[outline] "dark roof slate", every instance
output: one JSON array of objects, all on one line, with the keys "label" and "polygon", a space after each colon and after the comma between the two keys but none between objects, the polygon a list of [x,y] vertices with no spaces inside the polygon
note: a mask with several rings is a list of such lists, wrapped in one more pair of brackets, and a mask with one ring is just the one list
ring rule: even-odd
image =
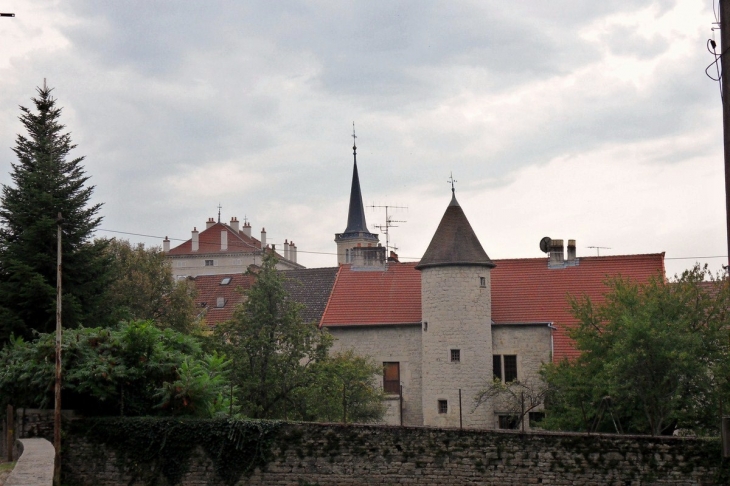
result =
[{"label": "dark roof slate", "polygon": [[304,322],[314,322],[319,323],[324,312],[331,294],[339,267],[318,268],[290,270],[281,272],[286,278],[284,286],[290,297],[294,301],[300,303],[304,306],[300,314]]},{"label": "dark roof slate", "polygon": [[482,266],[492,268],[496,266],[485,252],[463,211],[452,193],[452,199],[428,247],[421,260],[415,268],[419,270],[430,267],[445,266]]}]

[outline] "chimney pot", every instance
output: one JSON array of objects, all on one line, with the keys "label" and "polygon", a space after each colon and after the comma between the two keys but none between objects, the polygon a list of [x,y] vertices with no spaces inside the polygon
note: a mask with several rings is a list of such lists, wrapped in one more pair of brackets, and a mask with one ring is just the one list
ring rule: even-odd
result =
[{"label": "chimney pot", "polygon": [[232,217],[229,225],[234,232],[238,233],[239,231],[239,222],[236,217]]},{"label": "chimney pot", "polygon": [[566,260],[569,261],[575,261],[577,257],[576,246],[576,240],[572,239],[570,239],[569,241],[568,239],[567,252],[567,256]]},{"label": "chimney pot", "polygon": [[170,251],[170,241],[167,235],[163,241],[163,252],[167,253],[168,252]]},{"label": "chimney pot", "polygon": [[250,238],[251,236],[251,225],[247,222],[245,222],[242,229],[243,234]]},{"label": "chimney pot", "polygon": [[192,251],[198,251],[199,249],[199,232],[198,232],[196,227],[195,226],[192,232],[191,241],[192,247]]},{"label": "chimney pot", "polygon": [[211,217],[212,218],[208,218],[208,219],[206,222],[206,229],[210,228],[211,227],[216,224],[214,219]]},{"label": "chimney pot", "polygon": [[260,239],[261,243],[261,247],[262,249],[266,247],[267,246],[266,237],[266,232],[265,228],[262,228],[261,233],[261,237]]},{"label": "chimney pot", "polygon": [[562,239],[552,239],[550,247],[550,264],[560,264],[564,263],[564,249],[563,244],[564,244]]}]

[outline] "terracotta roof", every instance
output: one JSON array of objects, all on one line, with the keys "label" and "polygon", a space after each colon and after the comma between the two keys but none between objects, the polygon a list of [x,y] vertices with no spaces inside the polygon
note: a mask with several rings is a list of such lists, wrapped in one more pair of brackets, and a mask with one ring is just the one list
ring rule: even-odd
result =
[{"label": "terracotta roof", "polygon": [[[167,254],[171,256],[210,253],[248,253],[261,251],[261,242],[255,238],[247,236],[241,231],[237,232],[224,223],[215,223],[215,224],[199,233],[199,250],[195,252],[192,251],[192,238],[172,249]],[[228,232],[227,243],[227,250],[221,250],[221,233],[224,229]]]},{"label": "terracotta roof", "polygon": [[[512,324],[551,323],[556,327],[554,334],[554,360],[578,355],[566,331],[577,324],[577,320],[571,315],[567,295],[587,295],[595,302],[603,302],[606,289],[604,282],[608,276],[620,276],[642,282],[654,275],[664,275],[664,253],[654,254],[579,258],[578,265],[552,269],[548,268],[547,258],[495,260],[496,266],[491,272],[492,320],[497,324]],[[420,274],[413,263],[388,265],[388,271],[353,271],[348,264],[341,266],[327,307],[321,321],[321,326],[386,325],[421,322],[421,285]]]},{"label": "terracotta roof", "polygon": [[320,268],[289,270],[282,272],[286,279],[284,286],[293,301],[303,304],[304,307],[300,314],[302,318],[305,322],[320,322],[330,296],[338,271],[338,267],[329,267],[325,268]]},{"label": "terracotta roof", "polygon": [[388,264],[387,271],[353,270],[350,265],[341,265],[328,304],[321,321],[321,326],[383,325],[421,323],[421,296],[420,273],[416,271],[414,263]]},{"label": "terracotta roof", "polygon": [[465,265],[474,266],[494,267],[494,263],[490,259],[483,248],[458,202],[452,193],[452,199],[426,251],[416,269],[441,266],[461,266]]},{"label": "terracotta roof", "polygon": [[[241,291],[249,290],[254,281],[254,277],[238,273],[239,274],[216,275],[203,275],[193,278],[197,291],[196,304],[205,314],[206,323],[213,327],[232,318],[235,307],[245,299]],[[225,301],[223,307],[217,307],[218,300],[221,296]],[[222,285],[223,280],[228,278],[232,280],[226,285]]]},{"label": "terracotta roof", "polygon": [[594,303],[603,302],[606,289],[604,282],[608,276],[617,276],[643,282],[656,275],[664,275],[664,253],[654,254],[593,257],[580,257],[578,265],[555,269],[548,269],[546,258],[495,260],[497,266],[491,271],[492,311],[492,321],[502,324],[536,321],[551,321],[557,328],[553,335],[555,361],[579,355],[567,334],[569,328],[576,326],[578,322],[571,314],[567,299],[568,294],[575,296],[588,295]]}]

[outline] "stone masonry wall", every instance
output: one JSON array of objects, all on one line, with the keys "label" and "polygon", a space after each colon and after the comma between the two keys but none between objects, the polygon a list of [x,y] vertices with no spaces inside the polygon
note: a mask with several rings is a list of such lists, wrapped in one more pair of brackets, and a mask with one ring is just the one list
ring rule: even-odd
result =
[{"label": "stone masonry wall", "polygon": [[[517,324],[503,325],[492,324],[493,351],[494,355],[517,355],[517,379],[534,389],[539,389],[541,382],[539,372],[543,364],[550,363],[552,359],[551,346],[551,329],[546,325]],[[507,413],[515,405],[508,402],[509,398],[505,396],[497,400],[494,406],[494,429],[498,426],[498,415]],[[525,420],[525,426],[529,429],[529,420]],[[540,411],[544,407],[540,406],[533,411]]]},{"label": "stone masonry wall", "polygon": [[[421,376],[421,325],[417,325],[328,327],[329,332],[336,339],[330,352],[339,352],[352,349],[359,355],[372,357],[375,362],[379,364],[386,362],[400,362],[400,378],[403,385],[403,419],[404,425],[423,425],[423,418],[421,404],[422,389]],[[386,400],[387,411],[385,418],[386,423],[392,425],[400,425],[399,401],[396,397]],[[376,378],[382,389],[382,375]]]},{"label": "stone masonry wall", "polygon": [[[423,405],[424,425],[443,427],[458,427],[461,412],[464,428],[493,428],[493,414],[490,403],[474,409],[474,398],[492,376],[491,295],[490,268],[475,266],[443,266],[423,269],[421,279],[424,330],[422,334]],[[450,355],[452,349],[460,350],[460,362],[452,362]],[[438,402],[445,399],[448,405],[446,412],[440,411]],[[486,285],[482,288],[480,278],[485,278]],[[459,396],[461,388],[461,407]]]},{"label": "stone masonry wall", "polygon": [[[269,458],[266,463],[249,472],[241,472],[253,460],[248,456],[227,455],[223,461],[220,453],[204,452],[200,446],[187,458],[182,472],[172,481],[165,478],[159,463],[145,464],[131,460],[115,447],[118,440],[111,438],[108,445],[95,442],[81,426],[66,432],[63,463],[65,484],[103,486],[155,484],[211,485],[216,484],[261,485],[332,485],[407,484],[431,485],[462,484],[501,486],[535,484],[564,486],[595,485],[650,485],[705,486],[727,484],[730,467],[720,459],[720,440],[549,433],[521,433],[516,432],[321,424],[281,424],[267,447]],[[159,450],[144,450],[145,457],[154,460]],[[185,427],[185,421],[175,421],[176,427]],[[174,450],[179,444],[165,444]]]}]

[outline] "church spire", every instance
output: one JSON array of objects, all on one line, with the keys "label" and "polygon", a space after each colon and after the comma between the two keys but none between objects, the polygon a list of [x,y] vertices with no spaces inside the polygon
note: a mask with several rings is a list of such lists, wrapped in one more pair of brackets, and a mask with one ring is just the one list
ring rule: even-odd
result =
[{"label": "church spire", "polygon": [[363,202],[362,197],[357,166],[356,155],[356,138],[354,123],[353,121],[353,159],[354,163],[348,217],[347,227],[344,233],[361,233],[359,232],[369,233],[367,228]]}]

